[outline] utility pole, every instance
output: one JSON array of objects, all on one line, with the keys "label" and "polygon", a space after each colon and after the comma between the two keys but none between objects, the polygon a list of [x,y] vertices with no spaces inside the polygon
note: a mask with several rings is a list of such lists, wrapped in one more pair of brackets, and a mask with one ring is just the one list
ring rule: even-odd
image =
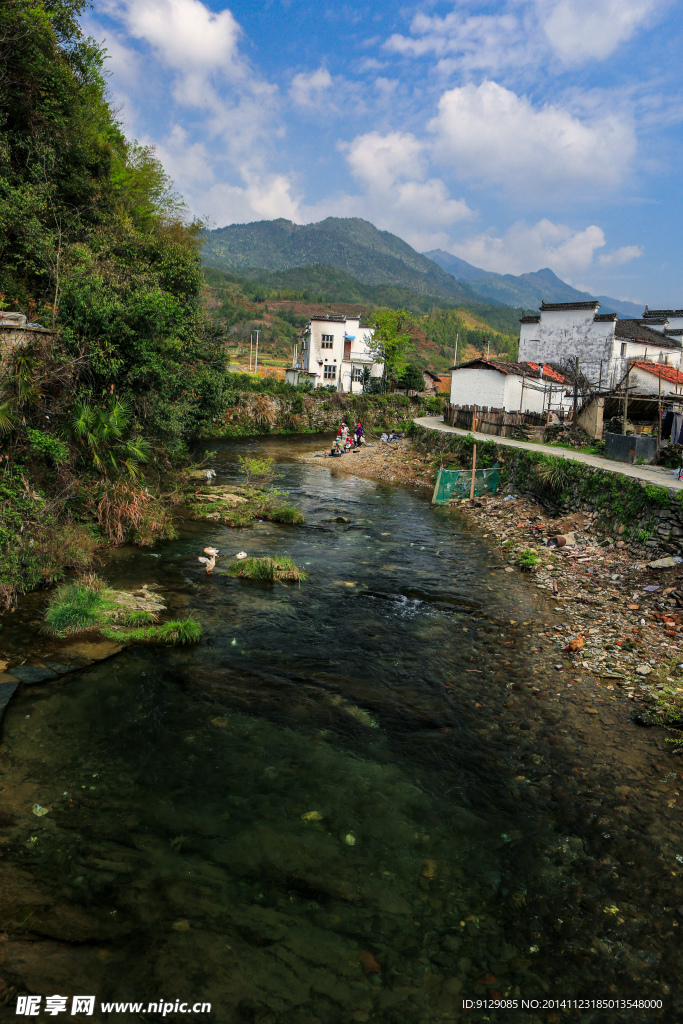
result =
[{"label": "utility pole", "polygon": [[626,435],[627,431],[628,398],[629,384],[631,364],[629,360],[627,366],[626,381],[624,401],[623,426],[623,434]]},{"label": "utility pole", "polygon": [[488,363],[489,360],[490,346],[490,340],[487,336],[487,353],[486,357]]},{"label": "utility pole", "polygon": [[250,336],[250,373],[252,370],[253,348],[253,331]]},{"label": "utility pole", "polygon": [[577,429],[578,401],[578,385],[579,363],[578,355],[575,359],[575,380],[574,385],[573,408],[573,421],[572,428],[575,433]]},{"label": "utility pole", "polygon": [[658,422],[657,445],[658,456],[661,449],[661,434],[662,414],[661,391],[661,372],[658,375]]},{"label": "utility pole", "polygon": [[255,357],[255,361],[254,372],[258,371],[257,370],[258,360],[258,350],[259,336],[259,332],[257,329],[256,334],[256,342]]},{"label": "utility pole", "polygon": [[456,341],[454,353],[454,366],[457,365],[457,356],[459,337],[459,332],[457,332],[456,335]]}]

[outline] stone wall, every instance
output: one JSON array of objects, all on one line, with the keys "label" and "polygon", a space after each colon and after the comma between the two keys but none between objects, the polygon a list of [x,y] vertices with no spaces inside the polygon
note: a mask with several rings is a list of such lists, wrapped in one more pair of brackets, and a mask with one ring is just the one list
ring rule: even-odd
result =
[{"label": "stone wall", "polygon": [[290,395],[272,395],[246,391],[237,393],[221,420],[216,422],[212,431],[204,436],[243,436],[273,433],[313,433],[335,431],[343,419],[350,425],[360,420],[366,431],[381,431],[389,428],[406,427],[414,416],[443,414],[445,403],[444,399],[421,396],[409,397],[397,394],[379,395],[352,395],[318,391],[311,394],[300,392]]},{"label": "stone wall", "polygon": [[53,332],[41,327],[16,326],[12,324],[6,324],[0,323],[0,362],[4,361],[16,348],[26,345],[35,340],[37,336],[51,336]]}]

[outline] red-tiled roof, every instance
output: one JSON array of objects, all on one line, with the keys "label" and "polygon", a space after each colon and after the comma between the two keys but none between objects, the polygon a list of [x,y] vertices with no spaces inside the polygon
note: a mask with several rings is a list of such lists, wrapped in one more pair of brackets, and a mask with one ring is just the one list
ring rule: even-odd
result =
[{"label": "red-tiled roof", "polygon": [[632,362],[632,366],[650,373],[661,378],[663,380],[679,385],[683,385],[683,373],[674,367],[664,363],[654,363],[642,361]]},{"label": "red-tiled roof", "polygon": [[[549,364],[543,364],[543,377],[562,383],[566,383],[566,377],[561,373],[555,369]],[[540,365],[536,363],[524,363],[520,366],[525,366],[537,371]]]}]

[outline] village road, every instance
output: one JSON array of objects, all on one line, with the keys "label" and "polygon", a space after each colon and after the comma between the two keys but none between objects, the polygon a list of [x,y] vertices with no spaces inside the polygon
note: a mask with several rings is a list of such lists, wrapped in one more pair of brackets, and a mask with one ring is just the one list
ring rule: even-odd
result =
[{"label": "village road", "polygon": [[595,455],[531,442],[525,442],[489,434],[469,431],[447,425],[437,416],[415,418],[413,422],[424,427],[465,436],[471,433],[475,440],[485,442],[494,440],[498,444],[550,455],[559,458],[565,458],[607,471],[677,490],[683,490],[683,480],[679,481],[672,475],[672,471],[663,467],[644,465],[640,466],[617,462]]}]

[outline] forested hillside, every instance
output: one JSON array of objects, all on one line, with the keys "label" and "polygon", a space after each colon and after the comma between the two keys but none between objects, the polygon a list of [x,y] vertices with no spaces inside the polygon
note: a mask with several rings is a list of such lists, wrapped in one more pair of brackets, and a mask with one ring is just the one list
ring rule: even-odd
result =
[{"label": "forested hillside", "polygon": [[[260,366],[283,367],[291,362],[294,344],[311,315],[328,312],[346,315],[359,315],[370,320],[378,307],[407,308],[413,315],[411,362],[421,368],[442,371],[452,365],[457,340],[460,360],[479,354],[490,346],[491,353],[514,359],[517,354],[520,310],[483,304],[469,304],[468,308],[442,307],[434,300],[425,303],[423,297],[407,289],[364,288],[361,292],[352,278],[334,271],[334,287],[328,290],[325,279],[304,273],[318,268],[304,268],[246,279],[207,267],[202,302],[214,320],[226,330],[229,359],[233,365],[249,366],[250,340],[259,331]],[[303,283],[311,288],[279,287]]]},{"label": "forested hillside", "polygon": [[349,275],[362,285],[392,286],[410,289],[422,295],[433,296],[453,302],[479,299],[468,286],[457,281],[432,261],[419,253],[397,236],[385,231],[380,231],[368,222],[358,218],[330,218],[321,222],[307,225],[296,225],[284,219],[232,225],[205,233],[204,258],[206,265],[231,272],[243,273],[250,270],[279,271],[314,265],[331,268]]},{"label": "forested hillside", "polygon": [[107,98],[102,49],[80,33],[78,18],[86,6],[84,0],[5,0],[0,7],[0,116],[0,298],[4,310],[21,311],[55,332],[5,358],[0,370],[0,430],[2,434],[3,475],[0,487],[0,542],[3,548],[0,588],[7,603],[17,591],[58,575],[65,565],[86,564],[95,539],[104,535],[150,537],[166,528],[164,512],[136,481],[142,471],[160,468],[185,448],[186,440],[223,407],[224,345],[199,303],[202,276],[196,226],[185,222],[181,205],[153,152],[125,139]]}]

